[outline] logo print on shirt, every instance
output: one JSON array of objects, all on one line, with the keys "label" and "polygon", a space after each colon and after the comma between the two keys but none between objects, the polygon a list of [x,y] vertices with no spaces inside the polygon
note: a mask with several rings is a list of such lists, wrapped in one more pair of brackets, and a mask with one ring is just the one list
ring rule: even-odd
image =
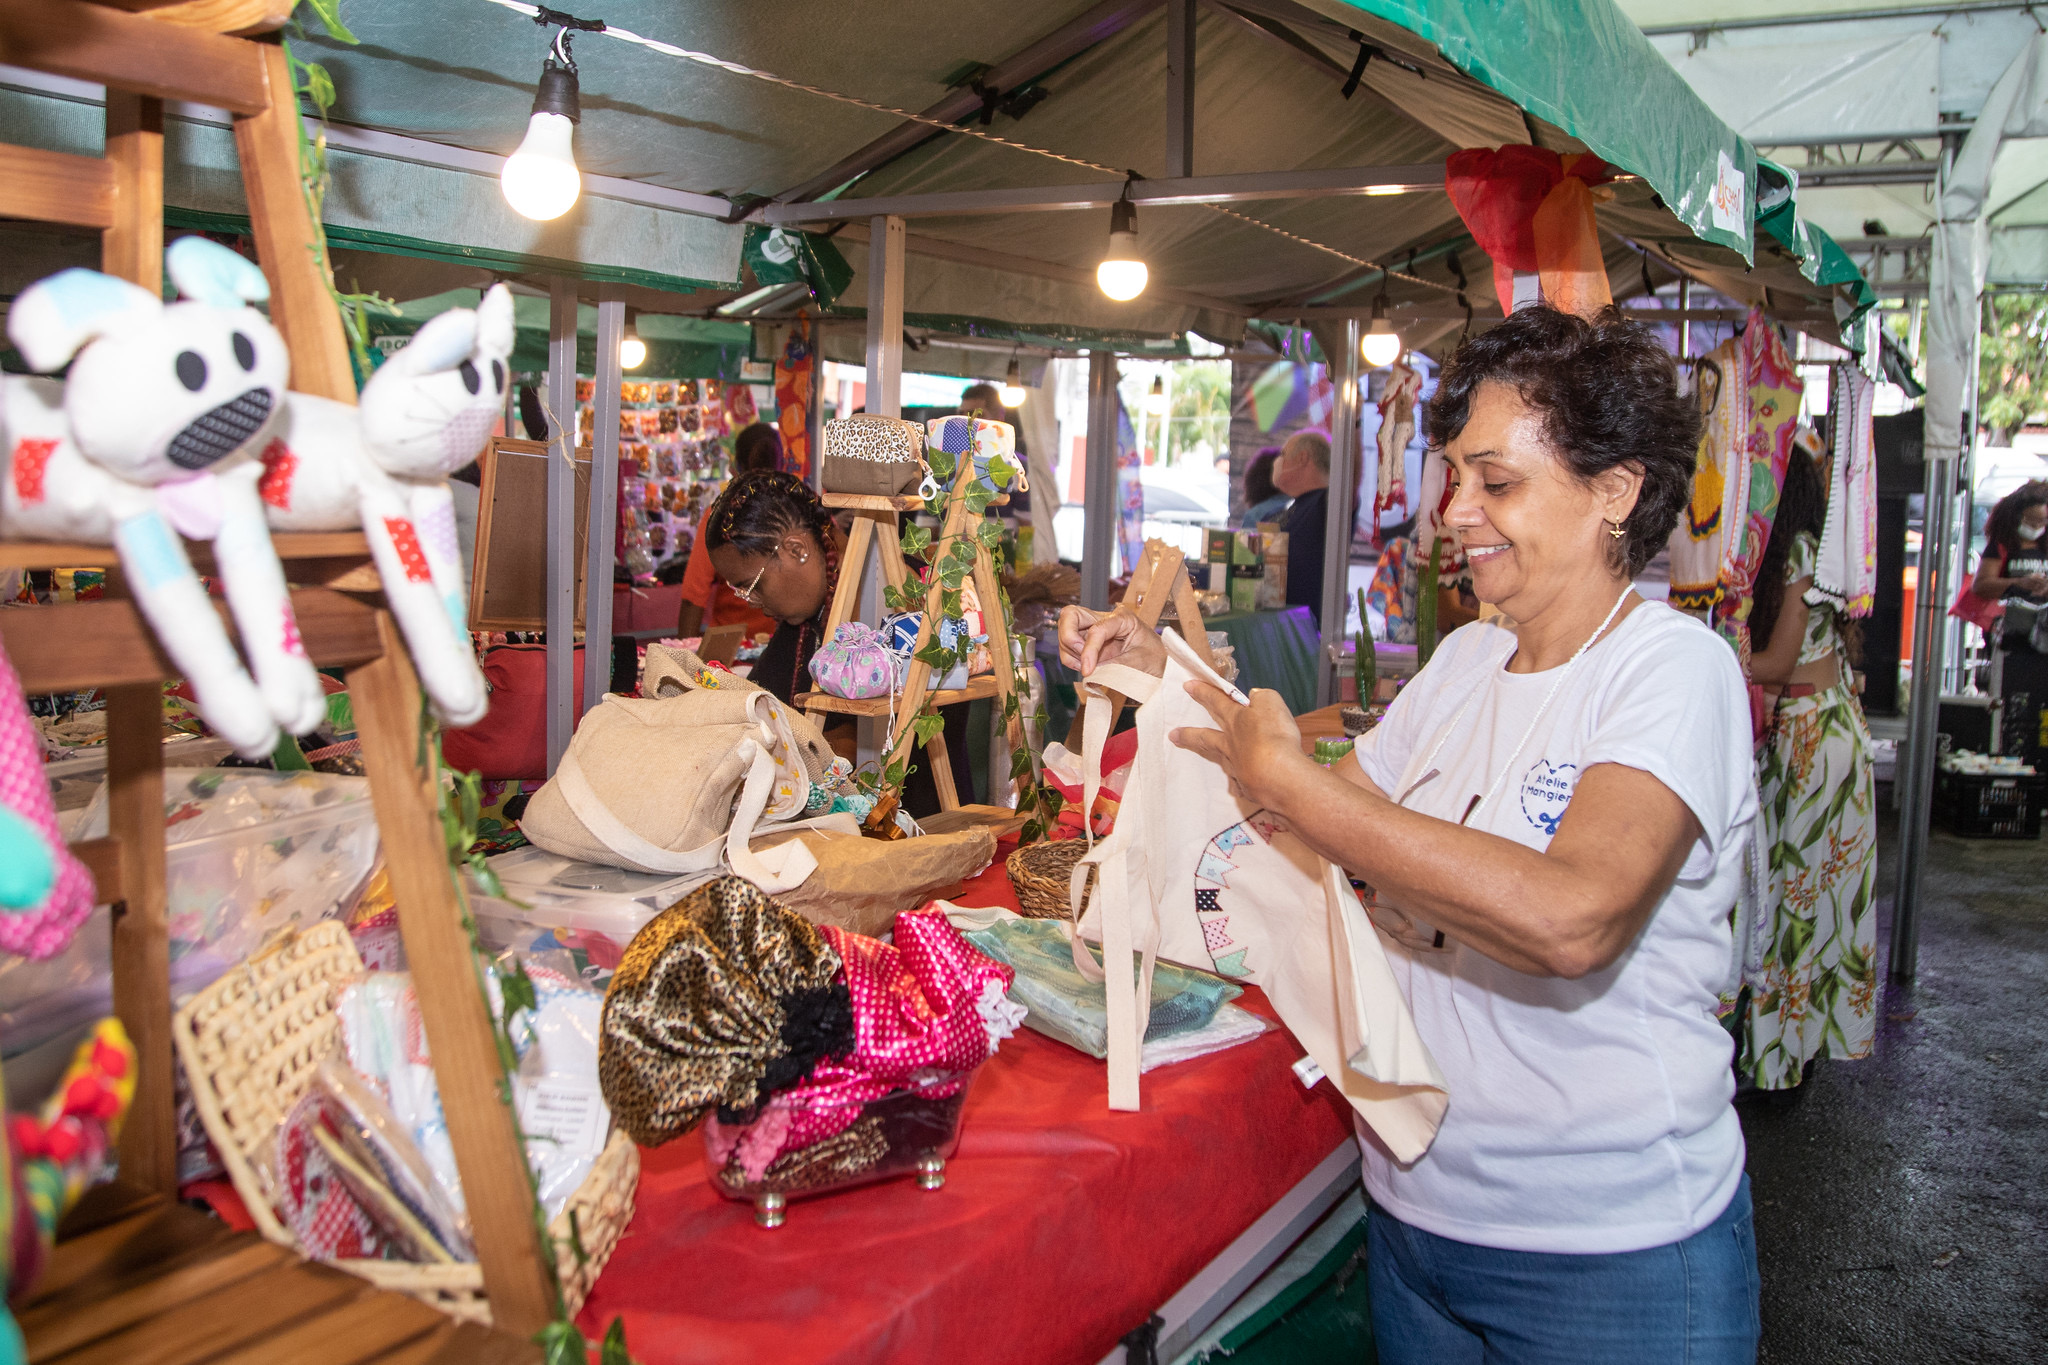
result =
[{"label": "logo print on shirt", "polygon": [[1549,837],[1555,836],[1576,784],[1579,772],[1577,765],[1538,759],[1527,771],[1521,785],[1521,810],[1531,826]]}]

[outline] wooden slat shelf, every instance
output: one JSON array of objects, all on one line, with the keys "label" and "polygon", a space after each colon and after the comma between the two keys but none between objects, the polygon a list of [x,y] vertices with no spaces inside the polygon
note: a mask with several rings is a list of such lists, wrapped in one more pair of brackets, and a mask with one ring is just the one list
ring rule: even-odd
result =
[{"label": "wooden slat shelf", "polygon": [[859,495],[827,492],[820,495],[823,505],[829,509],[908,512],[922,511],[925,506],[924,499],[914,495]]},{"label": "wooden slat shelf", "polygon": [[17,1314],[31,1361],[44,1365],[192,1365],[205,1361],[289,1361],[296,1365],[355,1365],[429,1359],[449,1365],[538,1365],[540,1349],[511,1335],[452,1321],[409,1296],[387,1291],[249,1234],[232,1232],[216,1220],[161,1196],[126,1200],[127,1208],[111,1222],[60,1242],[44,1275]]},{"label": "wooden slat shelf", "polygon": [[942,810],[930,816],[918,818],[918,824],[928,834],[946,834],[973,828],[988,828],[998,839],[1022,829],[1027,819],[1010,808],[981,804],[964,804],[952,810]]},{"label": "wooden slat shelf", "polygon": [[[890,698],[845,699],[820,691],[814,691],[796,696],[796,704],[799,709],[860,716],[887,716],[890,711]],[[934,704],[943,706],[991,697],[998,691],[997,681],[992,673],[971,678],[965,689],[943,689],[932,692],[929,697]]]},{"label": "wooden slat shelf", "polygon": [[[69,541],[0,541],[0,568],[43,569],[116,565],[119,557],[111,546]],[[270,537],[279,559],[289,565],[306,561],[343,560],[358,564],[371,558],[367,540],[360,530],[327,532],[277,533]],[[185,542],[187,550],[202,573],[211,568],[210,548],[205,542]],[[287,577],[295,582],[303,581],[294,569],[287,567]]]},{"label": "wooden slat shelf", "polygon": [[[156,639],[132,603],[117,598],[0,611],[0,637],[29,695],[160,682],[182,676],[159,649]],[[293,609],[306,650],[316,666],[346,668],[372,661],[383,652],[376,625],[377,609],[328,588],[301,588],[292,592]],[[229,627],[224,604],[216,603]]]},{"label": "wooden slat shelf", "polygon": [[[257,115],[270,109],[271,86],[260,49],[249,42],[150,19],[78,0],[0,0],[0,61],[163,99],[180,100],[226,109],[238,115]],[[291,103],[289,87],[279,97]]]}]

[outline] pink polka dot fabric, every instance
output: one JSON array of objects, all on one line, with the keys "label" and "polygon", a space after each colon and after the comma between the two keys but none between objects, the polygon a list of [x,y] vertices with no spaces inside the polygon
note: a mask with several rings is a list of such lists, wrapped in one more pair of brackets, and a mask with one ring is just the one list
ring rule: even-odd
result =
[{"label": "pink polka dot fabric", "polygon": [[70,854],[59,833],[54,807],[20,678],[0,645],[0,801],[41,833],[50,844],[55,862],[55,880],[45,904],[22,913],[0,913],[0,950],[34,959],[50,958],[68,946],[77,928],[96,904],[95,884],[86,868]]},{"label": "pink polka dot fabric", "polygon": [[[791,1113],[776,1152],[798,1151],[852,1126],[867,1103],[937,1074],[968,1073],[996,1050],[978,1005],[991,982],[999,995],[1014,981],[1014,970],[980,954],[936,910],[900,913],[894,925],[895,946],[829,926],[817,927],[843,961],[842,977],[850,992],[856,1042],[850,1054],[820,1060],[805,1083],[779,1094],[773,1102]],[[932,1099],[956,1094],[965,1081],[955,1080],[925,1090]]]}]

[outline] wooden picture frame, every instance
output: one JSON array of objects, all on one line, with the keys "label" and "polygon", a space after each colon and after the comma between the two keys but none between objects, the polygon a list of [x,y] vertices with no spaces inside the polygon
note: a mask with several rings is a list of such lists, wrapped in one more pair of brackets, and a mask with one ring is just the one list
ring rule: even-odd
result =
[{"label": "wooden picture frame", "polygon": [[[476,631],[537,631],[546,629],[546,547],[549,443],[492,437],[482,461],[471,583],[469,629]],[[583,622],[591,447],[582,445],[575,454],[575,623],[580,627]]]}]

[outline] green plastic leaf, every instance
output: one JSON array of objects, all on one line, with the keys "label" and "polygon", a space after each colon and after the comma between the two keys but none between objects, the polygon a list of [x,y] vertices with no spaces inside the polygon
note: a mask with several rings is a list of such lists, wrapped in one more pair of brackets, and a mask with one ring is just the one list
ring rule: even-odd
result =
[{"label": "green plastic leaf", "polygon": [[912,523],[901,530],[900,541],[905,553],[919,554],[932,544],[932,534],[929,528],[916,523]]},{"label": "green plastic leaf", "polygon": [[977,480],[969,485],[963,496],[963,501],[969,512],[977,516],[982,515],[993,502],[997,494],[987,485]]},{"label": "green plastic leaf", "polygon": [[993,552],[999,549],[1004,535],[1003,529],[997,522],[985,521],[976,528],[976,538],[982,547]]},{"label": "green plastic leaf", "polygon": [[340,0],[302,0],[304,8],[311,9],[331,36],[338,41],[350,45],[357,45],[359,40],[342,21],[340,13]]},{"label": "green plastic leaf", "polygon": [[579,1330],[569,1320],[556,1320],[548,1324],[532,1339],[542,1347],[545,1365],[588,1365],[588,1345]]},{"label": "green plastic leaf", "polygon": [[1007,489],[1013,480],[1015,471],[1005,460],[992,460],[989,467],[988,476],[997,488]]},{"label": "green plastic leaf", "polygon": [[601,1348],[600,1365],[637,1365],[628,1350],[623,1320],[615,1315],[605,1334]]},{"label": "green plastic leaf", "polygon": [[949,671],[954,662],[952,652],[946,649],[938,641],[934,640],[914,654],[914,658],[927,664],[936,672]]},{"label": "green plastic leaf", "polygon": [[306,92],[323,117],[334,105],[336,98],[336,90],[329,72],[320,63],[304,63],[306,77]]},{"label": "green plastic leaf", "polygon": [[955,457],[950,453],[937,450],[927,450],[926,460],[934,475],[941,481],[950,480],[955,470]]},{"label": "green plastic leaf", "polygon": [[912,724],[919,745],[927,744],[944,729],[944,718],[936,714],[925,714],[916,718]]}]

